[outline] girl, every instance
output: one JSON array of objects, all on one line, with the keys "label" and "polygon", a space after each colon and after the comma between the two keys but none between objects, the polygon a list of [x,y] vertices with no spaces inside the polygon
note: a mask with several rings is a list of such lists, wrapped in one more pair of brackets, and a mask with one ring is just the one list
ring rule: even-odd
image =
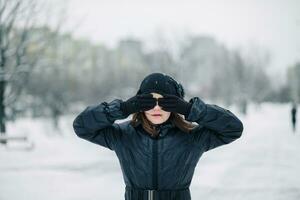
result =
[{"label": "girl", "polygon": [[[232,112],[213,104],[206,104],[198,97],[193,97],[188,102],[184,100],[184,90],[181,84],[176,81],[170,76],[163,73],[152,73],[144,78],[136,95],[127,100],[115,99],[109,103],[103,102],[98,105],[89,106],[76,117],[73,123],[74,132],[79,137],[114,151],[119,160],[125,184],[125,200],[192,200],[189,188],[195,168],[201,155],[208,150],[230,143],[240,137],[243,131],[243,124]],[[119,123],[114,123],[115,119],[126,119],[132,113],[132,119]]]}]

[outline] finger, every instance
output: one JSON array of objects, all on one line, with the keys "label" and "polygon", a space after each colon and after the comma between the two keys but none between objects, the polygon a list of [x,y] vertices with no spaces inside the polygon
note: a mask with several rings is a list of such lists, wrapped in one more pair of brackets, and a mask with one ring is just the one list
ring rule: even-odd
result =
[{"label": "finger", "polygon": [[168,111],[172,110],[176,110],[176,107],[171,106],[173,107],[162,106],[161,108],[165,110],[169,110]]},{"label": "finger", "polygon": [[166,96],[162,98],[159,99],[173,99],[177,100],[179,98],[176,96]]},{"label": "finger", "polygon": [[165,105],[176,105],[177,103],[178,102],[170,101],[166,101],[162,102],[158,102],[158,104]]},{"label": "finger", "polygon": [[149,102],[147,103],[141,103],[140,106],[150,106],[154,107],[156,104],[156,102]]},{"label": "finger", "polygon": [[175,103],[159,103],[157,104],[161,107],[175,107],[178,105]]},{"label": "finger", "polygon": [[175,95],[171,94],[167,94],[163,95],[163,98],[179,98]]},{"label": "finger", "polygon": [[177,101],[171,100],[160,100],[162,101],[158,101],[158,104],[164,105],[169,104],[177,104]]},{"label": "finger", "polygon": [[154,99],[141,99],[137,101],[142,104],[147,103],[155,103],[156,105],[156,100]]},{"label": "finger", "polygon": [[143,105],[147,105],[155,107],[154,106],[156,105],[156,101],[139,101],[139,104],[143,106]]},{"label": "finger", "polygon": [[139,107],[141,108],[140,109],[144,110],[146,109],[150,110],[148,109],[154,108],[155,105],[143,105]]},{"label": "finger", "polygon": [[167,107],[162,107],[161,109],[167,112],[173,112],[173,109],[165,108]]},{"label": "finger", "polygon": [[157,100],[155,98],[149,97],[139,97],[136,99],[143,100]]},{"label": "finger", "polygon": [[178,104],[172,103],[168,103],[170,102],[166,103],[158,103],[159,106],[164,107],[174,107]]},{"label": "finger", "polygon": [[140,104],[140,107],[155,107],[156,105],[155,101],[154,103],[144,103]]},{"label": "finger", "polygon": [[145,106],[141,107],[141,110],[145,111],[146,110],[150,110],[154,108],[154,106]]},{"label": "finger", "polygon": [[170,96],[167,96],[162,98],[160,99],[177,99],[177,98]]},{"label": "finger", "polygon": [[151,98],[153,99],[138,99],[137,101],[140,103],[156,103],[157,101],[158,100]]}]

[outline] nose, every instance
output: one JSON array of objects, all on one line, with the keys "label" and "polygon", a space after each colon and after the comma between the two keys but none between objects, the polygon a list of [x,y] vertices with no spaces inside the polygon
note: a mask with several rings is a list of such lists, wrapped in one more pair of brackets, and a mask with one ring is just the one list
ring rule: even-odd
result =
[{"label": "nose", "polygon": [[154,108],[152,109],[160,109],[162,108],[158,105],[158,101],[156,101],[156,104]]}]

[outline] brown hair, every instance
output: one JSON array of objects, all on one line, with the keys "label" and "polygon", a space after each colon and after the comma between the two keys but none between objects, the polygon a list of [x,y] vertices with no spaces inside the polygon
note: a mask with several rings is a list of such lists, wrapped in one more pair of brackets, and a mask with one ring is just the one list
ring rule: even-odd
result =
[{"label": "brown hair", "polygon": [[[134,113],[131,122],[130,120],[130,124],[133,126],[136,126],[140,121],[143,127],[149,134],[153,136],[157,136],[158,134],[158,133],[153,125],[146,117],[144,113],[145,112],[136,112],[138,113]],[[192,122],[187,121],[180,115],[176,113],[171,112],[171,113],[168,120],[170,120],[170,122],[181,130],[186,133],[188,133],[197,125],[190,123]]]}]

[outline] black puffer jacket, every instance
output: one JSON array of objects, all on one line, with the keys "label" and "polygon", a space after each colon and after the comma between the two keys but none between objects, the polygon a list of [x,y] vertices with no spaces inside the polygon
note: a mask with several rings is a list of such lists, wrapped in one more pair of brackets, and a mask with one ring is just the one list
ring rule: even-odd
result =
[{"label": "black puffer jacket", "polygon": [[205,104],[199,97],[194,97],[190,100],[192,106],[186,121],[197,122],[198,125],[189,133],[185,133],[168,121],[160,125],[158,138],[153,138],[144,130],[141,124],[135,127],[129,124],[130,120],[119,123],[114,123],[115,120],[127,118],[120,109],[120,99],[115,99],[109,103],[104,102],[94,106],[89,106],[76,117],[73,123],[74,130],[77,136],[84,139],[115,151],[120,163],[126,188],[125,195],[125,200],[145,200],[151,199],[149,190],[157,190],[160,192],[154,192],[155,200],[191,200],[189,188],[197,162],[203,153],[219,146],[230,143],[241,136],[243,129],[243,124],[233,113],[228,110],[212,104]]}]

